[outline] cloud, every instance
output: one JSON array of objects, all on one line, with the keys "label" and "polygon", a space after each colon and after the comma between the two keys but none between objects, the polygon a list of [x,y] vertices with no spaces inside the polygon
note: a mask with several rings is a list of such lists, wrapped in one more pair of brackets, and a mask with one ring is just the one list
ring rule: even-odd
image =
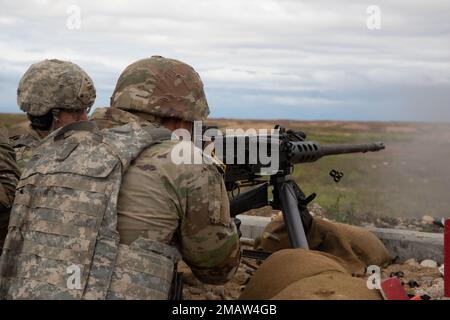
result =
[{"label": "cloud", "polygon": [[[213,116],[228,117],[278,118],[287,117],[331,119],[400,120],[449,120],[450,87],[450,2],[443,0],[422,1],[418,0],[376,1],[381,10],[381,30],[368,30],[366,24],[368,3],[354,0],[345,1],[239,0],[215,1],[211,0],[93,1],[56,0],[12,1],[0,0],[0,53],[0,95],[0,111],[16,111],[15,99],[16,87],[21,75],[31,63],[47,58],[59,58],[73,61],[83,67],[92,77],[98,90],[97,106],[106,105],[119,73],[130,63],[141,58],[157,54],[185,61],[195,67],[204,81]],[[67,7],[76,4],[81,10],[81,30],[70,30],[65,26],[69,16]],[[426,104],[429,99],[434,101],[429,112],[423,113],[418,103]]]}]

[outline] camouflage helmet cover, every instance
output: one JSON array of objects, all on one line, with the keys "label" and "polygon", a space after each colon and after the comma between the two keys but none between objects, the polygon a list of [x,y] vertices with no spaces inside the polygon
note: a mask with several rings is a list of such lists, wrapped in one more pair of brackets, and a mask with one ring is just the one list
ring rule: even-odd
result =
[{"label": "camouflage helmet cover", "polygon": [[203,120],[209,115],[209,109],[205,95],[202,82],[199,75],[191,66],[179,61],[158,56],[151,56],[153,57],[140,60],[128,66],[122,73],[119,78],[115,89],[111,98],[111,107],[121,108],[120,109],[147,113],[159,117],[174,117],[183,119],[188,121]]},{"label": "camouflage helmet cover", "polygon": [[21,109],[32,116],[41,116],[46,114],[53,109],[79,110],[91,107],[95,101],[96,95],[96,90],[90,77],[77,65],[70,62],[53,59],[39,62],[30,66],[21,79],[17,91],[17,102]]}]

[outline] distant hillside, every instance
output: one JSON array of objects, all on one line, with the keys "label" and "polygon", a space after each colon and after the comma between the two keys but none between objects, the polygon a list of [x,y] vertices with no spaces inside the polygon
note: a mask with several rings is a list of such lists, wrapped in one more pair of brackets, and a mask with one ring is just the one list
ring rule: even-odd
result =
[{"label": "distant hillside", "polygon": [[0,113],[0,126],[3,126],[8,128],[15,124],[28,120],[27,119],[25,114],[16,114],[4,113]]}]

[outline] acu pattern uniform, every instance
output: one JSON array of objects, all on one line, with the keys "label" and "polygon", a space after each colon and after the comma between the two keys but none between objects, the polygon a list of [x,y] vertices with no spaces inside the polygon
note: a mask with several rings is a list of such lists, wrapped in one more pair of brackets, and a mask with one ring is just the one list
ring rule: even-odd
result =
[{"label": "acu pattern uniform", "polygon": [[3,246],[3,242],[6,235],[8,225],[10,209],[12,205],[14,197],[16,185],[20,176],[19,170],[17,166],[14,151],[9,140],[0,131],[0,254]]},{"label": "acu pattern uniform", "polygon": [[[0,298],[17,299],[123,299],[166,298],[170,290],[174,268],[180,254],[172,247],[140,237],[129,245],[119,244],[119,235],[117,231],[117,199],[123,174],[131,162],[143,149],[158,142],[159,137],[168,136],[163,130],[149,126],[143,127],[133,124],[100,132],[92,122],[83,121],[70,124],[55,131],[42,141],[23,173],[19,182],[0,264]],[[67,272],[78,269],[79,283],[70,284]]]}]

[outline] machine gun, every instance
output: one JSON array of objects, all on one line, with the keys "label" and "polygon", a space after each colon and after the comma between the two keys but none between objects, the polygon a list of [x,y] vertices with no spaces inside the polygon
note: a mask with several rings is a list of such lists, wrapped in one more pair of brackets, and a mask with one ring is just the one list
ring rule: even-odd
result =
[{"label": "machine gun", "polygon": [[[316,197],[314,193],[306,197],[298,185],[289,176],[292,172],[295,164],[314,162],[325,156],[354,153],[360,153],[380,151],[385,148],[383,142],[376,142],[365,144],[342,144],[322,145],[306,140],[306,133],[299,131],[287,130],[277,125],[270,135],[209,135],[214,142],[216,154],[226,165],[226,169],[224,178],[226,187],[230,194],[230,213],[233,217],[243,212],[269,205],[274,209],[281,210],[288,230],[289,239],[292,247],[308,249],[308,244],[305,231],[311,222],[311,217],[306,206]],[[247,187],[254,187],[244,192],[240,190]],[[272,190],[272,199],[269,201],[269,190]],[[278,164],[274,166],[274,158]],[[262,155],[267,152],[267,158]],[[208,129],[205,136],[208,136]]]}]

